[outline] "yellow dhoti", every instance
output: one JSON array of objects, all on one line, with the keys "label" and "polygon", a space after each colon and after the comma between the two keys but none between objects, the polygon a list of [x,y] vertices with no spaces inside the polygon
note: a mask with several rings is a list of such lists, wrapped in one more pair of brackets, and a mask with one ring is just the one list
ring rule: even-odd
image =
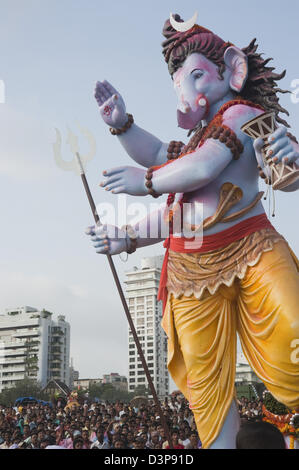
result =
[{"label": "yellow dhoti", "polygon": [[163,319],[162,325],[168,336],[168,368],[175,382],[187,399],[194,414],[199,434],[204,448],[209,448],[219,434],[233,400],[236,359],[236,333],[238,332],[243,350],[252,368],[276,399],[292,409],[299,406],[299,362],[294,355],[295,339],[299,340],[299,263],[285,241],[275,232],[265,230],[251,235],[227,248],[206,254],[194,254],[170,253],[169,266],[168,298]]}]

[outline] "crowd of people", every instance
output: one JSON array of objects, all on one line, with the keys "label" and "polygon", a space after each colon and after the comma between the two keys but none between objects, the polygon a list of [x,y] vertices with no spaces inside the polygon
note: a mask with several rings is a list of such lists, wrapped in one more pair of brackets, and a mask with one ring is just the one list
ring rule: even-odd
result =
[{"label": "crowd of people", "polygon": [[[169,449],[169,444],[159,414],[154,402],[149,401],[138,406],[121,402],[111,403],[93,403],[65,408],[59,403],[55,406],[36,404],[29,404],[17,407],[5,407],[0,405],[0,449],[40,449],[53,448],[76,449]],[[171,397],[163,401],[162,408],[171,436],[173,447],[177,449],[201,449],[201,442],[197,432],[193,414],[189,408],[186,400],[181,396]],[[241,421],[262,421],[262,401],[250,401],[243,396],[238,402]]]}]

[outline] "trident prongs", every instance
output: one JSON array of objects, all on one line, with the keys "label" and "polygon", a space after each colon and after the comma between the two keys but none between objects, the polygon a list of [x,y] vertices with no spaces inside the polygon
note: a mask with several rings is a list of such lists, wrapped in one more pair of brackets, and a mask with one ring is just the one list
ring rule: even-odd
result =
[{"label": "trident prongs", "polygon": [[86,129],[79,126],[81,132],[85,137],[90,145],[90,149],[87,155],[80,155],[81,164],[78,166],[78,160],[76,156],[79,151],[78,137],[68,128],[68,133],[67,142],[74,157],[72,160],[68,161],[63,159],[61,150],[62,146],[62,139],[60,131],[56,128],[56,141],[53,145],[54,155],[56,163],[58,167],[65,171],[73,171],[77,174],[81,175],[81,169],[85,170],[84,169],[89,161],[90,161],[95,157],[96,151],[96,144],[95,139],[91,133]]}]

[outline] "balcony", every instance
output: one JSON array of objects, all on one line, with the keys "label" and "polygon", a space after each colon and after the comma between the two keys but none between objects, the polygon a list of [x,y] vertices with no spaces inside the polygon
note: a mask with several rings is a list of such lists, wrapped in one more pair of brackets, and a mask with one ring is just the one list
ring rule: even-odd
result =
[{"label": "balcony", "polygon": [[49,369],[49,371],[58,372],[62,371],[61,370],[61,365],[56,363],[50,363],[48,367]]},{"label": "balcony", "polygon": [[7,381],[23,380],[27,374],[20,372],[19,374],[17,373],[13,374],[9,376],[6,376],[2,377],[2,382]]},{"label": "balcony", "polygon": [[50,378],[51,378],[55,380],[61,380],[61,375],[59,374],[51,374],[50,372]]},{"label": "balcony", "polygon": [[62,362],[62,360],[60,356],[61,355],[51,355],[49,359],[51,363],[54,362],[54,363],[58,362]]},{"label": "balcony", "polygon": [[25,338],[39,337],[40,335],[39,331],[24,331],[26,332],[15,333],[13,336],[13,337],[18,338],[22,338],[27,339]]},{"label": "balcony", "polygon": [[15,366],[8,367],[4,369],[2,369],[2,377],[6,377],[5,376],[4,374],[9,373],[24,373],[26,372],[24,367],[26,366],[23,363],[22,367],[13,367]]},{"label": "balcony", "polygon": [[12,364],[16,365],[18,364],[22,364],[24,363],[24,359],[25,358],[21,357],[18,359],[14,358],[10,358],[10,359],[3,356],[0,356],[0,365],[5,365]]},{"label": "balcony", "polygon": [[22,351],[21,349],[18,351],[5,352],[5,354],[1,357],[5,359],[11,357],[18,357],[23,356],[21,357],[25,356],[25,352],[24,348]]},{"label": "balcony", "polygon": [[57,345],[58,346],[63,344],[63,342],[62,342],[60,337],[55,337],[57,338],[54,338],[48,343],[53,346]]},{"label": "balcony", "polygon": [[58,355],[59,353],[59,356],[62,352],[61,348],[57,347],[53,348],[51,348],[49,352],[50,352],[51,355]]},{"label": "balcony", "polygon": [[17,348],[24,347],[25,342],[23,341],[10,341],[8,342],[3,342],[1,345],[1,351],[13,348]]}]

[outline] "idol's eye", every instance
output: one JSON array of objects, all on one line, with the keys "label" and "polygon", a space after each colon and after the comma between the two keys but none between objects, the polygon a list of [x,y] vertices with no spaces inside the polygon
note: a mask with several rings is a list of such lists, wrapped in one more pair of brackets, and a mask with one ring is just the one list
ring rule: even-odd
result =
[{"label": "idol's eye", "polygon": [[203,71],[198,69],[194,70],[191,73],[191,74],[194,79],[198,79],[202,77],[203,75]]}]

